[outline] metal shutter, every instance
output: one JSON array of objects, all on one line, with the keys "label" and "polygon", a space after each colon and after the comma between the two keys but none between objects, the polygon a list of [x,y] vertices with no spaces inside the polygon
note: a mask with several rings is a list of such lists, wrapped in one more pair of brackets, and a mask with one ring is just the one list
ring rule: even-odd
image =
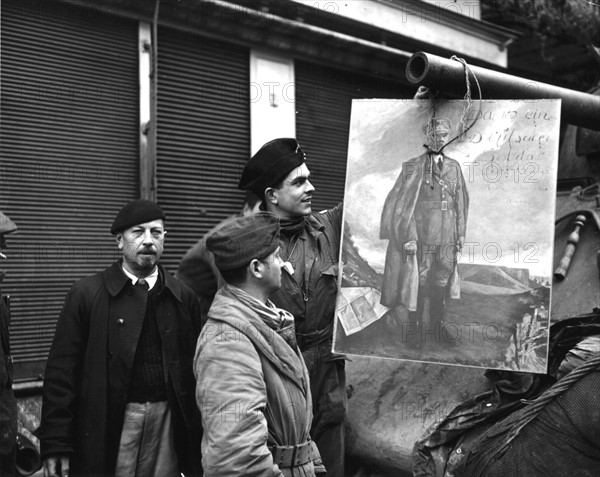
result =
[{"label": "metal shutter", "polygon": [[175,271],[181,258],[188,248],[210,229],[226,217],[241,210],[244,198],[243,193],[237,190],[237,183],[250,154],[249,115],[249,50],[176,30],[160,28],[158,37],[157,199],[167,215],[165,252],[161,261],[171,272]]},{"label": "metal shutter", "polygon": [[311,180],[316,190],[313,200],[313,211],[332,207],[343,200],[345,181],[350,118],[352,99],[365,98],[401,98],[412,97],[412,93],[401,84],[299,61],[295,62],[297,124],[297,138],[303,149],[307,154],[307,164],[311,172]]},{"label": "metal shutter", "polygon": [[2,292],[11,296],[12,325],[11,338],[17,378],[31,377],[42,373],[58,316],[67,292],[74,280],[104,268],[120,255],[108,230],[116,212],[125,202],[138,196],[138,140],[138,74],[137,23],[65,4],[3,0],[1,18],[0,206],[19,226],[18,234],[8,236],[7,274]]}]

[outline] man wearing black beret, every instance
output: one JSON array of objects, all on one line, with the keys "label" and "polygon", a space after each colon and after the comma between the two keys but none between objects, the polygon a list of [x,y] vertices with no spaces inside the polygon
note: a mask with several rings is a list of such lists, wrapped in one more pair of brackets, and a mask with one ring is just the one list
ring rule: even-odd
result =
[{"label": "man wearing black beret", "polygon": [[289,311],[294,315],[297,339],[308,369],[311,382],[314,417],[311,434],[319,449],[329,477],[345,477],[344,466],[344,434],[343,423],[346,411],[345,364],[344,357],[332,354],[332,336],[336,297],[342,214],[341,205],[319,213],[312,213],[311,200],[315,189],[309,181],[310,172],[305,162],[305,155],[295,138],[280,138],[267,143],[250,159],[243,170],[239,185],[242,190],[249,189],[263,199],[263,208],[280,218],[281,228],[282,258],[287,262],[282,275],[282,287],[269,298],[279,307]]},{"label": "man wearing black beret", "polygon": [[278,218],[265,211],[254,215],[232,219],[210,234],[205,242],[226,284],[218,290],[208,313],[208,318],[198,341],[194,366],[197,383],[197,402],[202,414],[204,430],[202,452],[202,464],[207,476],[218,477],[240,476],[309,477],[324,473],[318,451],[309,434],[312,420],[312,406],[308,373],[295,339],[293,315],[276,307],[268,298],[281,285],[280,227]]},{"label": "man wearing black beret", "polygon": [[165,233],[165,214],[155,202],[141,199],[127,203],[118,213],[110,229],[123,256],[104,271],[77,281],[68,294],[60,316],[45,370],[41,425],[36,433],[40,439],[45,475],[103,475],[163,477],[199,474],[198,454],[200,434],[199,416],[194,397],[195,385],[192,362],[200,325],[200,311],[195,295],[189,288],[173,278],[158,262],[163,251]]}]

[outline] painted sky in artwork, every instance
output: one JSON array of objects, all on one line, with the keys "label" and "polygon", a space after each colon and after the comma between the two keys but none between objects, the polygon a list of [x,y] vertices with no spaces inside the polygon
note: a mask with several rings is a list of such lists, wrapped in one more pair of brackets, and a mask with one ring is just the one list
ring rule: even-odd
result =
[{"label": "painted sky in artwork", "polygon": [[[529,269],[531,275],[546,278],[551,277],[559,132],[560,100],[538,100],[520,101],[474,101],[467,116],[466,125],[476,121],[466,134],[449,145],[443,152],[461,164],[470,197],[466,242],[460,262],[483,264]],[[385,100],[355,100],[352,107],[345,201],[345,220],[350,226],[354,242],[363,258],[378,272],[382,272],[388,240],[379,240],[380,216],[384,201],[400,172],[404,162],[425,152],[423,128],[432,113],[429,101]],[[466,102],[456,100],[437,105],[436,117],[446,117],[455,125],[450,137],[455,137]]]}]

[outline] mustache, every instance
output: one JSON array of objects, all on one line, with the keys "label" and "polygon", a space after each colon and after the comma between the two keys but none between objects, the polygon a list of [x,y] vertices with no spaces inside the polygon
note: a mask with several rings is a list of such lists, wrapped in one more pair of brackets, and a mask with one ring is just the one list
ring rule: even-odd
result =
[{"label": "mustache", "polygon": [[149,254],[156,255],[157,253],[158,252],[151,247],[146,247],[137,251],[138,254]]}]

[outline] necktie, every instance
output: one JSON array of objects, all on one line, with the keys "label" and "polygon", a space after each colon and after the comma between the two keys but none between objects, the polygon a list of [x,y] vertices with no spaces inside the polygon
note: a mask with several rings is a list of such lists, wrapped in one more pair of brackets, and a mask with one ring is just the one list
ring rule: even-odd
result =
[{"label": "necktie", "polygon": [[147,281],[145,279],[141,278],[136,282],[136,286],[137,286],[145,290],[146,291],[148,291],[149,287],[149,285]]},{"label": "necktie", "polygon": [[443,163],[442,156],[438,156],[437,159],[437,165],[440,170],[442,169],[443,165]]}]

